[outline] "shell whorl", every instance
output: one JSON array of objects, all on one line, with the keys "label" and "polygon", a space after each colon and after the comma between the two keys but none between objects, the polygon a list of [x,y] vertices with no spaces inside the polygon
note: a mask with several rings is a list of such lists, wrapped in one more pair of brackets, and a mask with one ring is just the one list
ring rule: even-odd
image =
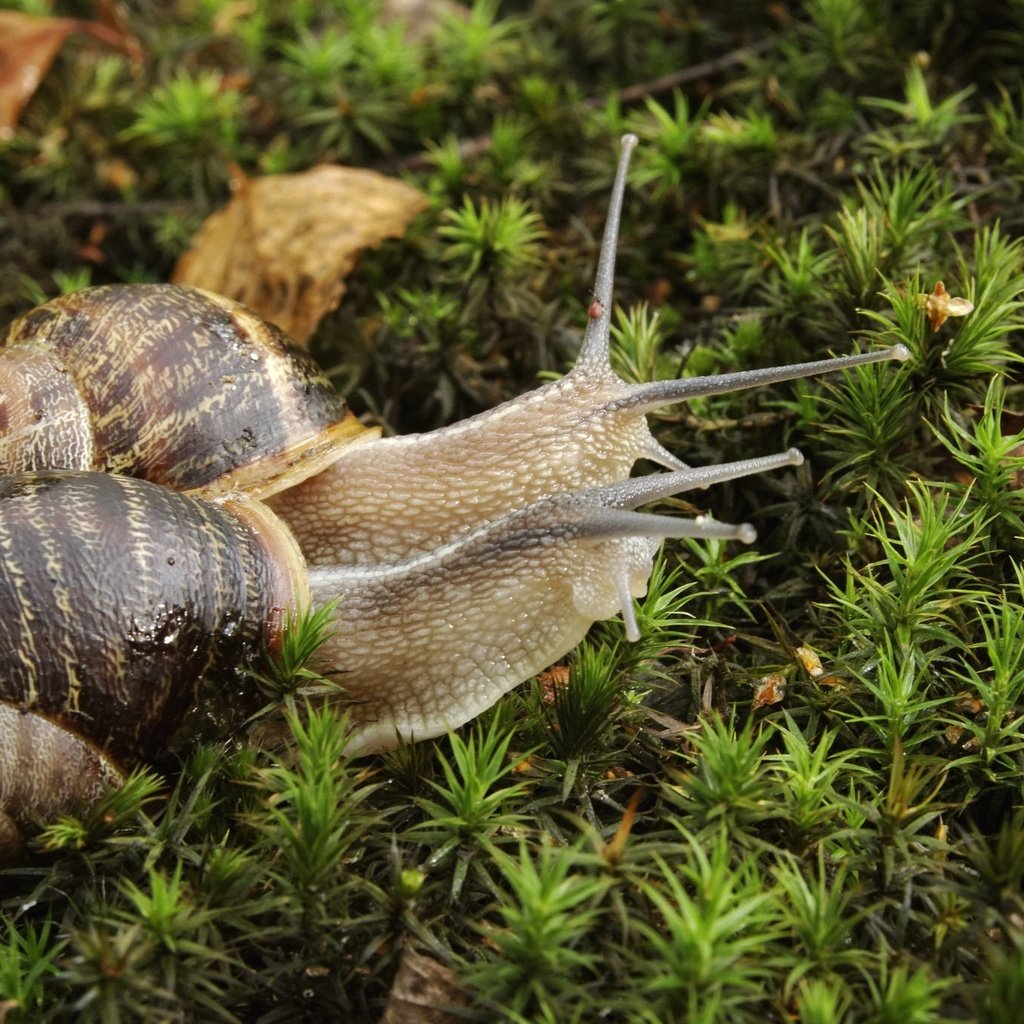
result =
[{"label": "shell whorl", "polygon": [[303,561],[287,531],[257,502],[215,506],[140,480],[92,473],[55,471],[0,477],[0,680],[4,681],[1,700],[23,712],[34,712],[86,739],[123,764],[151,755],[171,734],[193,698],[195,683],[204,675],[233,667],[270,638],[284,611],[305,600]]},{"label": "shell whorl", "polygon": [[41,468],[90,469],[95,460],[90,412],[73,379],[54,354],[36,346],[27,344],[0,352],[0,466],[6,474]]},{"label": "shell whorl", "polygon": [[[61,467],[98,469],[138,477],[207,496],[238,490],[263,498],[317,472],[338,457],[338,449],[367,435],[315,363],[274,327],[238,303],[198,289],[157,284],[104,286],[62,296],[25,314],[8,328],[5,357],[20,365],[26,357],[15,353],[19,348],[50,359],[55,369],[45,387],[56,390],[70,378],[90,415],[92,439],[91,461],[59,462]],[[0,473],[53,467],[33,450],[54,449],[61,442],[40,436],[50,417],[40,407],[20,416],[23,436],[25,415],[37,417],[29,451],[1,433],[24,383],[0,365],[0,461]],[[55,417],[54,432],[62,434],[65,418]]]}]

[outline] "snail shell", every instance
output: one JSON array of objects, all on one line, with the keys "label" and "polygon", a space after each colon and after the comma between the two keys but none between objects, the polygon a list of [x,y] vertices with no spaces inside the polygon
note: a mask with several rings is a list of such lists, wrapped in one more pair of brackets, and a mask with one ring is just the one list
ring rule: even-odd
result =
[{"label": "snail shell", "polygon": [[348,444],[377,436],[358,423],[315,362],[273,326],[237,302],[194,288],[159,284],[105,285],[60,297],[25,314],[10,326],[0,358],[0,473],[48,468],[85,469],[127,474],[207,497],[239,489],[262,499],[321,471]]},{"label": "snail shell", "polygon": [[302,556],[289,533],[262,503],[243,498],[214,505],[138,479],[90,472],[52,471],[0,477],[0,677],[4,688],[0,718],[0,849],[29,811],[42,815],[89,801],[125,767],[153,756],[172,734],[194,699],[197,680],[236,665],[278,638],[283,612],[309,600]]}]

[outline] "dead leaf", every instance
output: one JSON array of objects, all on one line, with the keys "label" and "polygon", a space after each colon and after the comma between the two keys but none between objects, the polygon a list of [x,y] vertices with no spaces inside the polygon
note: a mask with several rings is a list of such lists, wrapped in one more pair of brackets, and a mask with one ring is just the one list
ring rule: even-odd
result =
[{"label": "dead leaf", "polygon": [[537,678],[542,687],[542,702],[547,705],[553,704],[556,698],[556,691],[567,686],[570,680],[570,666],[554,666],[539,674]]},{"label": "dead leaf", "polygon": [[943,281],[938,281],[932,293],[919,295],[919,300],[923,306],[933,332],[937,332],[945,321],[951,317],[962,317],[973,311],[974,305],[968,300],[963,298],[950,296],[947,292]]},{"label": "dead leaf", "polygon": [[256,14],[256,5],[255,0],[223,0],[218,7],[212,19],[211,25],[215,35],[219,37],[229,37],[237,32],[239,24],[243,24]]},{"label": "dead leaf", "polygon": [[204,288],[241,301],[281,327],[291,338],[306,344],[323,316],[337,306],[345,290],[344,278],[353,268],[359,250],[402,235],[413,216],[428,206],[426,197],[404,182],[367,170],[323,164],[303,173],[243,179],[231,203],[207,219],[199,231],[190,250],[180,258],[171,280]]},{"label": "dead leaf", "polygon": [[978,715],[986,709],[985,702],[979,697],[969,691],[962,691],[956,695],[955,702],[955,707],[959,712],[973,716]]},{"label": "dead leaf", "polygon": [[120,46],[137,73],[141,71],[145,61],[145,52],[141,42],[132,30],[127,5],[120,0],[92,0],[92,4],[95,20],[108,28],[121,39]]},{"label": "dead leaf", "polygon": [[402,954],[401,961],[379,1024],[455,1024],[465,1018],[452,1012],[453,1008],[466,1006],[465,995],[458,985],[455,972],[431,958],[406,947]]},{"label": "dead leaf", "polygon": [[0,141],[10,138],[21,112],[39,85],[68,36],[76,32],[84,32],[109,45],[123,49],[124,41],[118,33],[100,23],[80,19],[37,17],[14,11],[0,11]]},{"label": "dead leaf", "polygon": [[806,672],[813,678],[818,678],[824,674],[824,670],[819,656],[814,650],[806,646],[800,646],[795,649],[794,654]]},{"label": "dead leaf", "polygon": [[676,718],[647,707],[641,707],[645,717],[661,728],[654,728],[644,725],[644,731],[662,740],[676,739],[685,737],[699,730],[700,726],[696,724],[688,724]]},{"label": "dead leaf", "polygon": [[822,677],[817,680],[819,686],[825,688],[833,689],[837,693],[844,693],[848,690],[847,683],[837,675],[831,674]]},{"label": "dead leaf", "polygon": [[762,678],[755,684],[755,692],[753,700],[753,708],[758,709],[779,703],[783,700],[786,692],[786,680],[782,675],[773,673]]},{"label": "dead leaf", "polygon": [[974,752],[980,749],[980,742],[977,736],[973,736],[964,728],[954,724],[950,724],[945,731],[946,740],[950,746],[965,752]]}]

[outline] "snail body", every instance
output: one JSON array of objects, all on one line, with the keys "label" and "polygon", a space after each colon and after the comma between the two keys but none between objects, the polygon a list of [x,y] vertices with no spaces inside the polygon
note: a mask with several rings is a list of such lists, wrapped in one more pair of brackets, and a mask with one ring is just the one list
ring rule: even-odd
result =
[{"label": "snail body", "polygon": [[[59,299],[15,321],[0,360],[0,606],[0,845],[12,846],[23,823],[92,799],[123,767],[158,750],[192,698],[195,682],[273,646],[283,615],[309,603],[334,605],[332,635],[317,656],[353,699],[350,753],[369,753],[441,734],[479,714],[505,692],[570,651],[593,621],[621,613],[630,639],[639,635],[631,601],[644,593],[655,553],[665,537],[755,538],[751,526],[638,513],[637,506],[683,491],[801,462],[797,450],[716,466],[690,469],[651,437],[645,413],[672,402],[908,355],[903,347],[792,366],[646,384],[627,384],[609,366],[609,319],[616,239],[629,155],[636,139],[625,137],[583,346],[576,367],[564,378],[460,423],[428,434],[383,440],[360,426],[309,359],[239,306],[195,290],[156,286],[113,286]],[[82,766],[74,792],[55,795],[51,751]],[[651,459],[669,472],[629,477],[638,459]],[[269,332],[269,348],[248,347]]]}]

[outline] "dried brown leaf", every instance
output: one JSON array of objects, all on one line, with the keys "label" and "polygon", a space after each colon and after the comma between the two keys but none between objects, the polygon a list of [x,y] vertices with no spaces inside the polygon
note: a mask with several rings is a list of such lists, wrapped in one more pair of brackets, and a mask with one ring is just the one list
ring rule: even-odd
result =
[{"label": "dried brown leaf", "polygon": [[760,679],[755,685],[755,692],[752,705],[755,710],[782,702],[786,692],[786,681],[784,676],[776,673],[768,675]]},{"label": "dried brown leaf", "polygon": [[301,173],[243,180],[230,204],[207,219],[195,238],[192,248],[179,259],[172,281],[204,288],[242,301],[275,323],[299,343],[307,343],[324,314],[336,308],[345,290],[344,279],[354,265],[358,251],[403,234],[411,218],[429,204],[425,196],[404,182],[367,170],[323,164]]},{"label": "dried brown leaf", "polygon": [[36,90],[68,36],[77,32],[84,32],[114,47],[124,48],[124,40],[118,33],[99,23],[80,19],[37,17],[14,11],[0,11],[0,141],[10,138],[23,109]]},{"label": "dried brown leaf", "polygon": [[406,947],[403,953],[380,1024],[455,1024],[465,1018],[453,1012],[453,1008],[467,1005],[465,995],[459,987],[455,973],[431,958]]},{"label": "dried brown leaf", "polygon": [[798,646],[794,652],[795,656],[806,672],[813,678],[818,678],[824,674],[824,669],[819,656],[814,650],[806,646]]},{"label": "dried brown leaf", "polygon": [[570,680],[570,666],[554,666],[539,674],[537,678],[542,687],[542,703],[547,704],[553,704],[556,698],[557,691],[567,686]]}]

